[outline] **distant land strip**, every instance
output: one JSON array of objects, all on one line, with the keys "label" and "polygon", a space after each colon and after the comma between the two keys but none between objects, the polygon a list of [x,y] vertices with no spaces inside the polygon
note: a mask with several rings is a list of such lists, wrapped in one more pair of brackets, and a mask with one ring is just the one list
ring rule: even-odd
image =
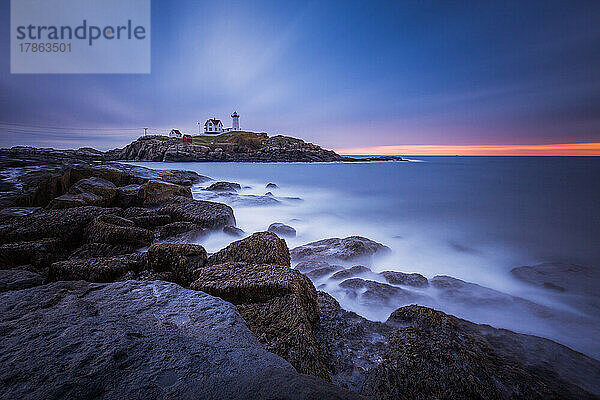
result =
[{"label": "distant land strip", "polygon": [[502,156],[600,156],[600,142],[592,143],[575,143],[541,144],[475,145],[388,145],[368,147],[348,148],[341,148],[335,149],[336,153],[347,155],[428,155],[451,156],[457,155]]}]

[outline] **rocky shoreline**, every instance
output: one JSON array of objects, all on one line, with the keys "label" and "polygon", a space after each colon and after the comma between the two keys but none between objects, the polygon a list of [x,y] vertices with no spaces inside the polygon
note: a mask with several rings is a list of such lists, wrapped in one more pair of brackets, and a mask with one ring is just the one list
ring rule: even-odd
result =
[{"label": "rocky shoreline", "polygon": [[[152,170],[109,161],[124,155],[90,150],[61,151],[19,148],[0,152],[0,262],[0,329],[4,335],[0,343],[2,398],[107,398],[298,399],[330,398],[417,399],[592,399],[600,397],[600,362],[550,340],[472,323],[418,304],[397,308],[385,322],[372,322],[342,308],[333,297],[317,288],[321,278],[338,280],[342,289],[369,302],[406,295],[405,287],[437,286],[459,292],[465,283],[449,277],[426,278],[419,275],[390,271],[379,274],[386,284],[370,279],[372,272],[358,261],[390,251],[386,246],[363,237],[329,238],[291,249],[279,235],[292,233],[277,225],[272,232],[256,232],[210,255],[201,245],[188,243],[217,230],[239,236],[233,209],[222,203],[193,199],[190,187],[200,183],[212,184],[211,179],[192,172]],[[544,267],[518,269],[514,273],[525,281],[570,290],[574,284],[562,283]],[[131,152],[128,157],[165,158],[165,152]],[[216,189],[230,188],[222,182]]]},{"label": "rocky shoreline", "polygon": [[75,150],[68,150],[42,149],[30,147],[18,146],[8,149],[0,149],[0,155],[11,157],[36,157],[42,159],[78,159],[100,161],[147,161],[170,162],[329,162],[406,161],[399,156],[379,156],[358,158],[341,156],[333,151],[324,149],[315,144],[304,142],[303,140],[280,135],[269,137],[265,134],[247,133],[225,135],[225,138],[215,139],[214,144],[207,140],[201,144],[193,143],[182,143],[181,139],[171,138],[164,136],[143,136],[121,149],[116,149],[103,152],[90,148],[83,148]]}]

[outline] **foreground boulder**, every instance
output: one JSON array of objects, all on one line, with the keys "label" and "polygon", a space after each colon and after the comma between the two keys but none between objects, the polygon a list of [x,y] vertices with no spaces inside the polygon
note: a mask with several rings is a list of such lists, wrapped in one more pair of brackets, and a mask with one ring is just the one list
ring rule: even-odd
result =
[{"label": "foreground boulder", "polygon": [[547,339],[471,323],[429,308],[414,305],[398,308],[385,323],[371,322],[353,313],[344,311],[332,297],[324,293],[318,293],[321,316],[315,330],[315,336],[320,347],[320,353],[336,384],[350,388],[366,396],[380,399],[594,399],[600,394],[600,362]]},{"label": "foreground boulder", "polygon": [[0,292],[25,289],[41,285],[44,283],[44,278],[40,275],[31,271],[21,270],[0,270]]},{"label": "foreground boulder", "polygon": [[290,266],[290,254],[286,242],[273,233],[269,232],[257,232],[246,238],[233,242],[225,248],[214,254],[208,260],[209,264],[221,264],[227,262],[243,262],[255,264],[273,264],[285,266]]},{"label": "foreground boulder", "polygon": [[299,261],[319,261],[337,260],[348,261],[369,260],[376,254],[384,254],[390,251],[389,247],[366,238],[358,236],[352,236],[341,239],[337,238],[324,239],[294,248],[290,252],[292,260]]},{"label": "foreground boulder", "polygon": [[283,359],[263,349],[232,305],[202,292],[186,290],[177,285],[160,281],[148,282],[129,281],[110,284],[93,284],[80,282],[60,282],[19,291],[11,291],[0,294],[0,327],[4,337],[0,344],[0,380],[2,384],[2,399],[33,398],[82,399],[95,397],[141,399],[197,398],[208,399],[338,399],[357,398],[356,395],[314,377],[299,374]]},{"label": "foreground boulder", "polygon": [[316,290],[308,278],[297,271],[281,265],[233,263],[226,263],[197,269],[194,274],[195,280],[191,287],[222,298],[236,305],[240,313],[248,325],[267,350],[271,351],[289,361],[299,372],[329,379],[329,374],[322,363],[313,334],[313,327],[319,319]]}]

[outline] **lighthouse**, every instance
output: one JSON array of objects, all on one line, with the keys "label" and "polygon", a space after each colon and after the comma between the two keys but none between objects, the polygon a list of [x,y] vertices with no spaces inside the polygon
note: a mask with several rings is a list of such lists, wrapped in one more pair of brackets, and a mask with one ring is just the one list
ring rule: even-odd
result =
[{"label": "lighthouse", "polygon": [[232,130],[234,131],[238,131],[240,130],[239,119],[239,115],[234,111],[235,112],[231,115],[232,119]]}]

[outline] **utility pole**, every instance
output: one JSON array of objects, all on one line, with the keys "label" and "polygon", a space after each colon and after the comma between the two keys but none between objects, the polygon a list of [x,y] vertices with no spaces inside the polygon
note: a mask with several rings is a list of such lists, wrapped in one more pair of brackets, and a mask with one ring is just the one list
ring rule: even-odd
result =
[{"label": "utility pole", "polygon": [[144,131],[144,136],[147,136],[147,129],[149,129],[145,127],[144,129],[143,127]]}]

